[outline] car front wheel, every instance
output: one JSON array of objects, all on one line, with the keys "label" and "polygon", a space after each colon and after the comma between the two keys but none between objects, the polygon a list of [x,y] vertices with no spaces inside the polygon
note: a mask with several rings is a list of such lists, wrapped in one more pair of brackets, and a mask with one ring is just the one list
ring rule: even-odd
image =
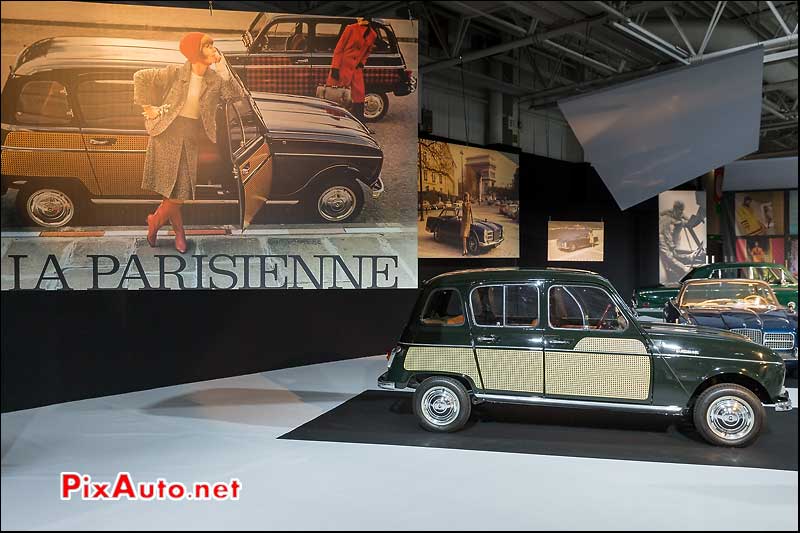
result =
[{"label": "car front wheel", "polygon": [[432,377],[425,380],[415,391],[413,409],[422,427],[427,430],[437,432],[453,432],[462,428],[469,419],[471,408],[470,398],[465,387],[457,380],[445,377]]},{"label": "car front wheel", "polygon": [[716,384],[705,391],[697,398],[693,413],[693,421],[698,432],[709,442],[718,446],[735,447],[744,447],[752,443],[760,433],[765,415],[764,407],[758,397],[750,390],[742,386],[730,383]]},{"label": "car front wheel", "polygon": [[364,206],[364,193],[359,183],[355,179],[342,178],[319,184],[314,189],[310,199],[315,211],[316,218],[322,221],[340,223],[353,221],[360,214]]},{"label": "car front wheel", "polygon": [[77,222],[85,205],[85,198],[76,188],[59,185],[35,186],[29,184],[20,191],[16,199],[18,211],[25,225],[33,225],[48,228],[59,228]]},{"label": "car front wheel", "polygon": [[364,117],[366,121],[374,122],[383,119],[389,108],[389,101],[388,96],[384,93],[368,93],[365,95],[364,106]]},{"label": "car front wheel", "polygon": [[479,245],[477,236],[473,232],[469,237],[467,241],[467,250],[470,255],[477,255],[479,252]]}]

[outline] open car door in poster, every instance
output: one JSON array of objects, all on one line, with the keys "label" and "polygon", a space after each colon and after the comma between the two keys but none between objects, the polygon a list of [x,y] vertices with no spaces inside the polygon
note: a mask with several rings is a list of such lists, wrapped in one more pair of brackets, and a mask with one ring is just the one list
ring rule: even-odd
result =
[{"label": "open car door in poster", "polygon": [[706,245],[707,241],[706,216],[706,193],[698,191],[670,191],[659,194],[659,239],[660,283],[666,285],[675,284],[694,267],[707,263]]},{"label": "open car door in poster", "polygon": [[72,2],[3,2],[2,87],[2,289],[137,289],[336,288],[417,287],[417,215],[415,187],[417,163],[416,22],[362,17],[332,17]]},{"label": "open car door in poster", "polygon": [[438,258],[473,256],[491,258],[519,258],[519,157],[515,154],[419,138],[419,166],[417,178],[418,204],[419,258]]}]

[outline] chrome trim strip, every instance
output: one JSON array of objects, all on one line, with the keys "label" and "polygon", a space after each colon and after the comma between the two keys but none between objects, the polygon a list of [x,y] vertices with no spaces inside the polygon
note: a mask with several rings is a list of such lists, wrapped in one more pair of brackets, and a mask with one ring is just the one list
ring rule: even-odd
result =
[{"label": "chrome trim strip", "polygon": [[86,153],[88,149],[84,148],[47,148],[27,147],[7,146],[6,145],[2,146],[2,151],[9,150],[17,151],[34,152],[81,152]]},{"label": "chrome trim strip", "polygon": [[667,358],[671,357],[692,358],[697,358],[707,360],[720,360],[762,364],[783,365],[783,361],[779,362],[763,361],[757,361],[745,359],[728,358],[716,357],[711,357],[695,355],[679,354],[668,354],[655,352],[651,355]]},{"label": "chrome trim strip", "polygon": [[[155,199],[114,199],[92,198],[90,203],[97,204],[122,205],[146,205],[150,204],[155,205],[161,203],[161,200]],[[240,202],[237,200],[184,200],[184,204],[196,205],[225,204],[236,205]]]},{"label": "chrome trim strip", "polygon": [[90,153],[142,153],[146,153],[146,150],[136,150],[114,149],[103,150],[95,149],[88,149],[87,152]]},{"label": "chrome trim strip", "polygon": [[473,348],[473,345],[459,345],[437,344],[430,344],[414,343],[410,343],[398,342],[398,344],[405,346],[412,347],[416,346],[433,347],[441,347],[462,348]]},{"label": "chrome trim strip", "polygon": [[[544,352],[544,348],[535,348],[523,346],[508,346],[486,345],[480,345],[476,344],[475,347],[477,349],[506,349],[518,351]],[[546,351],[552,351],[551,349]],[[541,340],[544,342],[544,339]]]},{"label": "chrome trim strip", "polygon": [[51,132],[74,133],[81,133],[81,128],[74,126],[47,126],[25,125],[18,125],[2,122],[0,126],[4,129],[11,131],[36,132]]},{"label": "chrome trim strip", "polygon": [[681,414],[684,408],[675,405],[667,406],[660,406],[636,404],[629,404],[605,402],[599,402],[580,400],[572,400],[538,397],[532,397],[476,393],[474,397],[487,401],[491,401],[503,403],[510,403],[544,405],[565,406],[632,411],[639,411],[660,413],[667,414]]},{"label": "chrome trim strip", "polygon": [[299,200],[267,200],[263,202],[266,205],[297,205],[299,202]]},{"label": "chrome trim strip", "polygon": [[277,156],[289,156],[312,157],[325,157],[350,158],[373,159],[383,159],[382,156],[354,155],[326,154],[302,153],[287,153],[275,152],[274,155]]},{"label": "chrome trim strip", "polygon": [[[593,354],[596,355],[607,355],[607,352],[588,352],[580,350],[570,349],[562,349],[547,347],[546,351],[550,352],[569,353]],[[649,352],[645,354],[641,353],[619,352],[613,352],[613,355],[624,355],[633,356],[650,357],[656,355]],[[594,337],[597,338],[605,338],[603,337]],[[683,355],[681,354],[675,354],[678,355]]]}]

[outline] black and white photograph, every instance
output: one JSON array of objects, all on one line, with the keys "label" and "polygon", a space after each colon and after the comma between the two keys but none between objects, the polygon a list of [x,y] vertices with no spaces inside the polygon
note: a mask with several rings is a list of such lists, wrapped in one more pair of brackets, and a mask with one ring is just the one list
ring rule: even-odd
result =
[{"label": "black and white photograph", "polygon": [[658,234],[659,264],[659,279],[661,284],[673,284],[678,282],[694,267],[705,264],[707,259],[706,254],[707,239],[706,226],[706,193],[702,191],[671,191],[659,194]]}]

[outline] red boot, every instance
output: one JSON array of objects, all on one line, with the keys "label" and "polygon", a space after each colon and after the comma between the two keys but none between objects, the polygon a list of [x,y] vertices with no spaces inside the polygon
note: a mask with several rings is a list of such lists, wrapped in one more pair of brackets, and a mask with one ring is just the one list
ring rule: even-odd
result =
[{"label": "red boot", "polygon": [[178,252],[182,254],[186,253],[188,246],[185,236],[181,211],[182,205],[178,203],[170,201],[170,205],[168,213],[169,215],[169,220],[173,228],[175,235],[175,247]]},{"label": "red boot", "polygon": [[148,244],[152,247],[157,247],[157,233],[160,228],[168,222],[169,218],[169,199],[164,199],[153,214],[147,215],[147,223],[148,227],[147,238]]}]

